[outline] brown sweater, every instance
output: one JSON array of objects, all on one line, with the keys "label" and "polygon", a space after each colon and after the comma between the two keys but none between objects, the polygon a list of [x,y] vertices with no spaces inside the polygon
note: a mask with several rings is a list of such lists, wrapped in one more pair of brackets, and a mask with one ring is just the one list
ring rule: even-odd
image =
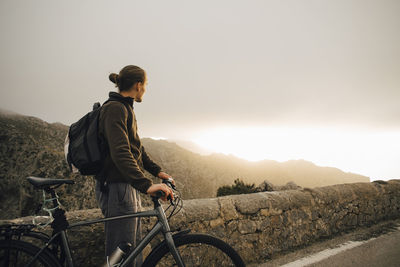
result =
[{"label": "brown sweater", "polygon": [[[146,193],[148,188],[152,185],[152,181],[144,176],[143,170],[149,171],[152,175],[157,176],[161,169],[157,164],[153,162],[146,152],[140,141],[137,131],[137,124],[133,108],[134,99],[129,97],[124,97],[119,94],[114,92],[110,92],[110,99],[116,99],[117,101],[110,101],[103,105],[100,116],[99,134],[106,140],[109,149],[109,153],[105,160],[105,164],[103,174],[106,178],[106,181],[110,183],[117,182],[125,182],[130,184],[141,192]],[[127,130],[128,119],[128,111],[131,112],[132,128]],[[119,101],[124,101],[129,104],[129,111],[125,105]]]}]

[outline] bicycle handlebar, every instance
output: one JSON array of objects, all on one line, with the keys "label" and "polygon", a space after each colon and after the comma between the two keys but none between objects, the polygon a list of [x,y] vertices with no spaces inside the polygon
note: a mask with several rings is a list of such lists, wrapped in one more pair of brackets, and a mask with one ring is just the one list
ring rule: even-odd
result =
[{"label": "bicycle handlebar", "polygon": [[163,179],[162,183],[166,184],[171,188],[175,190],[176,190],[176,187],[173,183],[174,180],[171,178],[167,179]]},{"label": "bicycle handlebar", "polygon": [[[176,190],[176,186],[172,183],[173,181],[173,179],[171,178],[167,179],[163,179],[162,182],[163,183],[167,185],[169,187],[174,190]],[[162,190],[155,192],[155,197],[157,198],[161,198],[165,196],[165,195],[164,191],[160,191]],[[167,200],[168,200],[172,203],[173,200],[172,200],[171,196],[168,196]]]}]

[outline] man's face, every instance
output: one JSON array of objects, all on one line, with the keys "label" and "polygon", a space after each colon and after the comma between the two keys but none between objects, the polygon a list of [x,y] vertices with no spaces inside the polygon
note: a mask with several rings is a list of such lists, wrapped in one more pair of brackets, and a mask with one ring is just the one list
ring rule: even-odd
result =
[{"label": "man's face", "polygon": [[141,83],[142,82],[138,83],[138,92],[135,98],[135,101],[140,103],[141,102],[142,102],[143,97],[146,91],[147,81],[146,79],[145,82]]}]

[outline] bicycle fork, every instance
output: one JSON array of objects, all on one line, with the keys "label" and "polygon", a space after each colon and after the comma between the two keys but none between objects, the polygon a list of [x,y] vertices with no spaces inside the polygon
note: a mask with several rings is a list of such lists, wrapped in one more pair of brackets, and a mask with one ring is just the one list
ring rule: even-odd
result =
[{"label": "bicycle fork", "polygon": [[180,255],[178,250],[175,245],[173,239],[171,232],[167,232],[166,234],[165,232],[165,239],[170,251],[179,267],[185,267],[185,265]]},{"label": "bicycle fork", "polygon": [[179,267],[185,267],[185,265],[180,255],[178,250],[175,245],[169,224],[164,211],[161,206],[156,207],[156,208],[158,212],[158,220],[162,222],[163,228],[162,230],[164,234],[167,245],[176,262]]}]

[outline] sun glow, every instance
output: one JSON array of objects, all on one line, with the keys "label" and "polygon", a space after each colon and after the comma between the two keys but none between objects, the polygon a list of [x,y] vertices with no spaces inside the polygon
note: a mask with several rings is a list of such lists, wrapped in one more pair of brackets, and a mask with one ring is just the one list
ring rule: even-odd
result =
[{"label": "sun glow", "polygon": [[197,144],[207,149],[218,153],[231,154],[250,161],[257,161],[265,159],[284,161],[295,159],[302,159],[311,161],[318,165],[336,167],[344,170],[382,179],[399,164],[393,160],[400,157],[399,132],[382,132],[348,131],[330,128],[283,128],[247,127],[243,128],[227,127],[220,127],[200,133],[192,140]]},{"label": "sun glow", "polygon": [[163,137],[148,137],[154,140],[167,140],[167,138]]}]

